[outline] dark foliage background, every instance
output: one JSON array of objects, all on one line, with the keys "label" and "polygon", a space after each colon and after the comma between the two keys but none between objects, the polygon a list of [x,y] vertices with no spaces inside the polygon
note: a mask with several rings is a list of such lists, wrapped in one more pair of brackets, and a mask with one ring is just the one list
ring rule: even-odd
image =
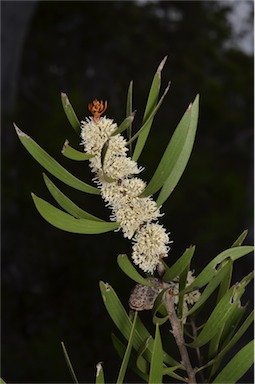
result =
[{"label": "dark foliage background", "polygon": [[[228,18],[232,3],[213,1],[159,1],[155,2],[111,1],[53,1],[11,2],[1,2],[2,36],[2,377],[9,383],[65,383],[71,380],[63,358],[60,341],[64,340],[80,382],[94,382],[95,364],[103,360],[107,382],[116,380],[116,373],[120,363],[111,343],[111,332],[114,328],[104,308],[98,286],[99,280],[110,281],[125,304],[132,284],[117,267],[116,258],[119,253],[129,252],[130,245],[117,233],[89,236],[64,233],[45,222],[36,211],[30,197],[30,191],[51,201],[42,179],[42,169],[22,147],[10,122],[14,121],[59,161],[79,177],[89,181],[91,177],[86,164],[74,164],[59,153],[66,137],[77,149],[79,143],[63,112],[60,100],[60,91],[67,93],[80,119],[88,115],[87,104],[95,97],[109,101],[107,115],[120,123],[124,117],[127,90],[130,80],[134,79],[134,107],[137,111],[135,129],[139,128],[151,80],[160,61],[167,54],[168,59],[163,75],[163,86],[172,81],[171,88],[156,118],[146,152],[142,154],[139,163],[147,168],[141,177],[149,179],[173,131],[186,108],[199,91],[201,95],[201,109],[198,132],[192,157],[181,181],[163,208],[165,215],[163,221],[174,241],[168,263],[174,262],[191,243],[197,245],[193,266],[198,273],[217,253],[230,246],[245,228],[250,230],[246,244],[253,243],[253,55],[243,51],[236,43],[236,36]],[[62,190],[89,212],[108,218],[109,213],[97,197],[84,195],[58,183]],[[235,282],[251,270],[253,263],[251,255],[235,265]],[[253,32],[253,2],[250,1],[250,16],[245,23],[248,33]],[[252,300],[253,290],[249,289],[245,300]],[[242,341],[241,346],[251,338],[252,330]],[[252,382],[252,371],[245,378],[246,382]],[[126,380],[137,381],[130,373]]]}]

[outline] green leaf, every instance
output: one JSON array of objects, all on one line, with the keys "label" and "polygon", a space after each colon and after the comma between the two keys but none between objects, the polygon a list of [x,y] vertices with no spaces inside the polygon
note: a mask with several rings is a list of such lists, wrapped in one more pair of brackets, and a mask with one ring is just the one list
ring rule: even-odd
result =
[{"label": "green leaf", "polygon": [[142,285],[150,286],[154,286],[153,283],[141,276],[130,261],[127,255],[125,254],[120,254],[117,259],[118,264],[122,271],[133,280],[138,283]]},{"label": "green leaf", "polygon": [[246,311],[247,307],[247,303],[245,306],[241,306],[240,302],[238,305],[235,309],[232,314],[226,322],[224,326],[223,331],[221,337],[221,347],[225,347],[227,345],[234,335],[239,327],[239,324]]},{"label": "green leaf", "polygon": [[97,362],[96,368],[97,372],[96,370],[96,384],[104,384],[105,382],[104,378],[104,374],[102,364],[100,361],[98,364]]},{"label": "green leaf", "polygon": [[217,300],[216,302],[217,304],[228,290],[230,288],[232,276],[233,268],[233,261],[228,259],[226,259],[220,264],[221,268],[224,268],[224,266],[227,266],[227,272],[225,278],[221,281],[217,297]]},{"label": "green leaf", "polygon": [[80,208],[74,203],[58,189],[54,183],[48,178],[46,174],[43,173],[43,177],[46,185],[49,191],[54,198],[62,208],[76,218],[81,219],[96,220],[94,221],[105,222],[99,218],[88,213]]},{"label": "green leaf", "polygon": [[[236,332],[237,327],[246,309],[245,307],[241,307],[238,302],[235,306],[235,310],[233,310],[225,323],[219,332],[214,336],[210,342],[208,354],[208,359],[211,359],[213,357],[218,357],[220,349],[222,349],[229,341]],[[222,358],[217,358],[217,361],[214,363],[210,373],[210,380],[217,370],[221,362]]]},{"label": "green leaf", "polygon": [[224,267],[217,271],[215,275],[211,280],[204,290],[200,298],[199,299],[189,311],[188,310],[187,316],[192,314],[193,313],[200,307],[204,304],[221,282],[224,281],[229,272],[229,264],[228,264],[224,266]]},{"label": "green leaf", "polygon": [[42,217],[52,225],[62,230],[69,232],[83,234],[97,234],[106,232],[111,231],[118,228],[119,224],[115,222],[102,222],[93,220],[83,219],[78,219],[64,212],[53,206],[47,202],[33,194],[32,195],[33,199],[36,207]]},{"label": "green leaf", "polygon": [[234,247],[241,246],[243,242],[247,236],[248,232],[248,230],[244,230],[234,243],[233,243],[232,247]]},{"label": "green leaf", "polygon": [[133,161],[137,161],[143,149],[149,133],[153,120],[153,118],[156,112],[153,114],[157,104],[161,83],[161,73],[167,58],[166,56],[161,62],[154,76],[148,97],[142,124],[144,128],[142,132],[141,129],[135,148],[133,156]]},{"label": "green leaf", "polygon": [[135,112],[133,112],[129,115],[131,116],[126,117],[122,123],[119,126],[111,135],[112,136],[114,136],[121,133],[125,130],[129,128],[131,125],[133,121],[135,116]]},{"label": "green leaf", "polygon": [[217,376],[214,380],[212,384],[221,383],[230,383],[232,384],[237,382],[248,370],[252,366],[254,359],[254,341],[251,341],[236,354],[233,358],[222,370]]},{"label": "green leaf", "polygon": [[[145,131],[147,132],[148,130],[148,126],[151,127],[153,119],[155,115],[162,103],[169,89],[170,85],[170,83],[169,83],[164,92],[158,103],[155,107],[152,112],[149,116],[145,123],[144,122],[142,126],[127,143],[127,145],[128,145],[134,141],[137,137],[139,138],[141,134]],[[133,159],[135,162],[134,158],[134,154],[133,157]],[[146,142],[144,142],[143,147],[145,143]],[[147,140],[147,137],[146,138]],[[135,155],[135,152],[134,153]]]},{"label": "green leaf", "polygon": [[143,197],[151,195],[157,192],[162,186],[162,189],[157,200],[157,204],[160,206],[169,196],[178,182],[188,162],[192,149],[195,137],[198,115],[199,96],[197,96],[193,104],[189,106],[178,125],[167,147],[155,172],[151,180],[145,189],[141,196]]},{"label": "green leaf", "polygon": [[190,246],[190,247],[186,249],[182,256],[178,259],[174,265],[168,269],[166,271],[163,277],[163,281],[165,282],[169,282],[173,280],[173,279],[181,274],[185,269],[189,264],[190,266],[191,259],[193,256],[195,250],[195,246]]},{"label": "green leaf", "polygon": [[[121,332],[127,341],[129,338],[132,326],[132,322],[126,312],[119,299],[112,287],[108,284],[100,281],[100,288],[103,300],[107,310],[110,316],[117,327]],[[144,332],[140,336],[136,330],[135,333],[133,343],[134,349],[138,350],[143,340]],[[145,338],[149,336],[147,329],[145,332],[146,335]]]},{"label": "green leaf", "polygon": [[216,335],[220,332],[237,306],[239,305],[239,301],[243,293],[244,293],[245,287],[252,277],[248,275],[239,283],[232,286],[219,302],[211,314],[205,325],[202,330],[198,336],[189,346],[195,348],[200,347],[207,343]]},{"label": "green leaf", "polygon": [[17,134],[21,142],[27,150],[35,159],[38,163],[54,176],[66,184],[78,190],[89,193],[98,195],[101,193],[98,189],[87,184],[77,178],[70,173],[63,167],[45,151],[30,137],[23,132],[14,124]]},{"label": "green leaf", "polygon": [[0,380],[0,384],[6,384],[6,383],[1,377]]},{"label": "green leaf", "polygon": [[233,335],[228,344],[219,352],[215,358],[208,363],[207,366],[213,364],[219,360],[221,360],[226,353],[232,349],[234,345],[238,342],[246,331],[250,326],[254,320],[254,311],[249,314],[249,315],[243,323],[237,330]]},{"label": "green leaf", "polygon": [[230,248],[222,252],[212,260],[196,278],[193,282],[193,283],[186,287],[183,293],[186,293],[191,291],[196,288],[200,288],[207,284],[216,274],[217,272],[216,266],[219,264],[224,260],[228,258],[229,258],[233,261],[246,255],[251,252],[253,252],[254,248],[253,246],[241,246],[239,247]]},{"label": "green leaf", "polygon": [[75,383],[78,384],[78,380],[75,373],[71,362],[66,349],[64,343],[65,342],[61,342],[61,344],[63,351],[65,359],[71,375]]},{"label": "green leaf", "polygon": [[68,140],[65,140],[61,153],[66,157],[72,160],[80,161],[84,161],[94,157],[94,155],[79,151],[71,147]]},{"label": "green leaf", "polygon": [[[199,106],[199,95],[197,95],[191,108],[190,119],[187,125],[184,118],[183,125],[181,124],[182,120],[176,129],[165,153],[162,158],[163,163],[160,169],[166,174],[162,177],[159,172],[156,174],[155,179],[159,183],[158,178],[162,186],[160,193],[157,199],[157,205],[160,206],[164,203],[173,191],[180,179],[185,169],[190,157],[192,150],[195,138],[198,120]],[[150,188],[154,188],[153,183]]]},{"label": "green leaf", "polygon": [[132,326],[129,338],[127,347],[123,358],[117,381],[118,384],[122,384],[125,376],[126,371],[130,357],[132,347],[133,343],[134,334],[136,325],[137,315],[138,317],[138,313],[136,310],[134,317]]},{"label": "green leaf", "polygon": [[76,115],[68,98],[66,94],[65,93],[61,93],[61,99],[64,110],[67,117],[70,123],[78,135],[80,134],[80,123]]},{"label": "green leaf", "polygon": [[163,371],[163,354],[162,345],[159,327],[159,324],[156,324],[156,328],[155,339],[152,355],[152,357],[149,376],[149,384],[157,383],[162,383]]}]

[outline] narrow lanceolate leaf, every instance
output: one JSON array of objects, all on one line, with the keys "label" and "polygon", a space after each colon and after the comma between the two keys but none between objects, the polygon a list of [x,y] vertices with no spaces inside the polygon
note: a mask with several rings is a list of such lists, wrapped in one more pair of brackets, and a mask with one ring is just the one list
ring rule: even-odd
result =
[{"label": "narrow lanceolate leaf", "polygon": [[[185,169],[190,157],[192,150],[195,138],[198,120],[199,106],[199,95],[197,95],[191,107],[191,114],[189,124],[185,131],[185,127],[181,127],[177,134],[181,136],[180,137],[173,137],[173,141],[171,145],[171,149],[169,153],[171,161],[169,161],[168,165],[171,171],[168,174],[168,176],[163,185],[159,195],[157,201],[158,206],[160,206],[165,202],[172,192],[179,181]],[[184,133],[184,137],[181,137],[183,133]],[[179,153],[174,152],[175,151],[179,151]],[[172,149],[174,153],[171,153]]]},{"label": "narrow lanceolate leaf", "polygon": [[224,281],[229,271],[229,265],[225,265],[222,269],[219,270],[208,284],[204,290],[200,298],[188,312],[187,315],[191,315],[193,313],[200,307],[204,304],[211,295],[222,281]]},{"label": "narrow lanceolate leaf", "polygon": [[80,123],[76,115],[68,98],[66,94],[65,93],[61,93],[61,99],[64,110],[67,117],[70,123],[78,135],[80,134]]},{"label": "narrow lanceolate leaf", "polygon": [[235,310],[235,308],[239,305],[239,301],[243,293],[244,293],[245,287],[252,278],[252,276],[248,275],[239,283],[231,287],[228,291],[223,297],[217,305],[211,314],[204,327],[198,336],[189,346],[196,348],[196,347],[200,347],[207,343],[217,334],[222,332],[223,327],[230,317]]},{"label": "narrow lanceolate leaf", "polygon": [[239,303],[235,304],[235,309],[231,313],[227,320],[220,331],[214,336],[210,342],[209,346],[208,355],[208,359],[217,357],[217,361],[213,365],[211,369],[209,378],[211,379],[217,371],[222,359],[223,358],[218,358],[219,353],[228,343],[232,338],[235,333],[239,323],[247,307],[241,307]]},{"label": "narrow lanceolate leaf", "polygon": [[66,184],[78,190],[89,193],[98,195],[101,193],[98,189],[87,184],[82,181],[74,176],[63,167],[53,158],[45,151],[30,137],[23,132],[14,124],[16,131],[21,142],[27,150],[35,159],[38,163],[54,176]]},{"label": "narrow lanceolate leaf", "polygon": [[105,382],[104,378],[104,374],[102,364],[102,362],[98,362],[100,363],[97,363],[96,368],[96,384],[104,384]]},{"label": "narrow lanceolate leaf", "polygon": [[75,383],[78,384],[78,380],[77,378],[71,362],[69,356],[65,347],[65,346],[64,342],[61,342],[61,344],[63,351],[65,359],[71,375]]},{"label": "narrow lanceolate leaf", "polygon": [[103,222],[105,222],[99,218],[96,217],[83,210],[74,203],[58,189],[54,183],[49,179],[47,175],[43,173],[43,177],[46,185],[49,191],[54,198],[63,209],[67,212],[73,216],[78,219],[85,219],[98,221]]},{"label": "narrow lanceolate leaf", "polygon": [[207,284],[212,278],[216,275],[217,271],[216,267],[224,260],[229,258],[233,261],[246,255],[249,253],[253,252],[254,248],[253,246],[242,246],[238,247],[230,248],[222,252],[211,261],[197,277],[192,284],[185,288],[184,293],[191,291],[197,287],[200,288]]},{"label": "narrow lanceolate leaf", "polygon": [[154,194],[162,187],[157,200],[157,205],[162,205],[172,192],[183,173],[187,164],[193,147],[197,125],[198,117],[199,98],[198,94],[194,102],[194,103],[189,106],[178,125],[168,145],[156,170],[151,180],[142,195],[143,196],[148,196]]},{"label": "narrow lanceolate leaf", "polygon": [[119,126],[111,135],[112,136],[114,136],[123,132],[123,131],[128,129],[131,125],[134,119],[135,113],[136,112],[132,112],[130,116],[126,117],[124,120]]},{"label": "narrow lanceolate leaf", "polygon": [[117,380],[117,384],[118,383],[122,384],[124,379],[127,368],[129,361],[131,353],[133,342],[134,335],[135,331],[137,316],[138,316],[138,312],[135,312],[135,313],[131,330],[129,338],[127,347],[125,351],[124,357],[123,357],[121,366]]},{"label": "narrow lanceolate leaf", "polygon": [[172,281],[175,277],[179,276],[190,263],[195,250],[195,246],[190,246],[192,247],[187,248],[181,257],[177,260],[175,264],[166,271],[163,277],[164,282],[168,282]]},{"label": "narrow lanceolate leaf", "polygon": [[61,153],[66,157],[72,160],[81,161],[85,161],[95,156],[84,152],[79,151],[75,149],[70,146],[68,140],[65,140]]},{"label": "narrow lanceolate leaf", "polygon": [[[151,126],[153,119],[155,115],[162,103],[169,89],[170,85],[170,83],[168,83],[168,85],[165,90],[159,101],[151,113],[146,121],[139,130],[128,142],[127,145],[128,145],[132,142],[138,137],[140,137],[140,136],[143,131],[147,131],[147,127],[150,126]],[[134,154],[133,157],[134,159]]]},{"label": "narrow lanceolate leaf", "polygon": [[222,370],[213,381],[213,384],[226,383],[230,383],[232,384],[237,382],[248,370],[252,366],[254,359],[254,341],[251,341],[236,354],[233,358]]},{"label": "narrow lanceolate leaf", "polygon": [[155,384],[162,383],[163,369],[163,354],[162,345],[159,327],[159,324],[156,324],[156,329],[155,340],[152,355],[149,377],[149,384]]},{"label": "narrow lanceolate leaf", "polygon": [[153,283],[141,276],[130,261],[127,255],[125,254],[120,254],[117,259],[117,261],[119,266],[125,274],[131,278],[131,279],[140,284],[148,286],[153,286]]},{"label": "narrow lanceolate leaf", "polygon": [[62,230],[69,232],[81,234],[97,234],[112,231],[118,228],[119,224],[115,222],[104,222],[86,219],[78,219],[64,212],[53,206],[47,202],[33,194],[32,195],[36,208],[44,219],[52,225]]},{"label": "narrow lanceolate leaf", "polygon": [[165,64],[167,57],[165,57],[160,64],[154,76],[150,90],[143,118],[143,127],[147,121],[147,123],[142,132],[140,132],[135,148],[133,156],[133,161],[137,161],[143,149],[149,133],[153,120],[156,111],[152,117],[153,109],[154,111],[158,100],[161,83],[161,73]]},{"label": "narrow lanceolate leaf", "polygon": [[208,363],[207,366],[213,364],[219,360],[221,360],[226,353],[233,348],[234,345],[238,342],[249,327],[250,327],[254,320],[254,311],[250,313],[250,314],[247,318],[234,334],[227,345],[219,352],[215,358]]}]

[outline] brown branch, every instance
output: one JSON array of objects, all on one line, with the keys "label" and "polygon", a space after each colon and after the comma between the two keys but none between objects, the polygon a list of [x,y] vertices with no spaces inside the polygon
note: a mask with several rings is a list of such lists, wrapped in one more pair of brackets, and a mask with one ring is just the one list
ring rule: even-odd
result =
[{"label": "brown branch", "polygon": [[173,291],[170,289],[165,292],[163,299],[164,304],[166,308],[172,328],[172,332],[179,350],[181,357],[181,362],[185,368],[188,375],[188,384],[196,384],[195,372],[191,365],[185,342],[182,331],[179,318],[177,317],[176,312],[174,306],[174,302]]},{"label": "brown branch", "polygon": [[[197,329],[195,323],[193,319],[192,318],[190,323],[192,328],[192,331],[194,339],[197,337]],[[199,364],[200,368],[202,365],[202,357],[200,353],[200,350],[197,346],[196,351]],[[201,379],[202,380],[200,381],[205,382],[205,380],[204,375],[202,371],[199,372]]]}]

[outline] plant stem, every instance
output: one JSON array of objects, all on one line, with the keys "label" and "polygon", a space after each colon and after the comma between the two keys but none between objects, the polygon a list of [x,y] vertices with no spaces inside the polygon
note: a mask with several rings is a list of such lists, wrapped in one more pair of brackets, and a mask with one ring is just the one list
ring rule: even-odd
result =
[{"label": "plant stem", "polygon": [[166,308],[172,328],[172,332],[179,350],[181,357],[181,362],[185,368],[188,375],[188,384],[196,384],[195,372],[191,365],[185,342],[183,335],[179,318],[177,317],[174,305],[173,291],[170,289],[165,292],[163,299],[164,304]]},{"label": "plant stem", "polygon": [[[190,323],[192,328],[193,338],[195,339],[197,336],[197,329],[195,323],[193,319],[192,318]],[[200,349],[198,348],[196,348],[196,351],[199,364],[200,368],[202,365],[202,357],[200,353]],[[205,380],[204,376],[203,371],[200,371],[199,373],[201,378],[201,382],[205,382]]]}]

